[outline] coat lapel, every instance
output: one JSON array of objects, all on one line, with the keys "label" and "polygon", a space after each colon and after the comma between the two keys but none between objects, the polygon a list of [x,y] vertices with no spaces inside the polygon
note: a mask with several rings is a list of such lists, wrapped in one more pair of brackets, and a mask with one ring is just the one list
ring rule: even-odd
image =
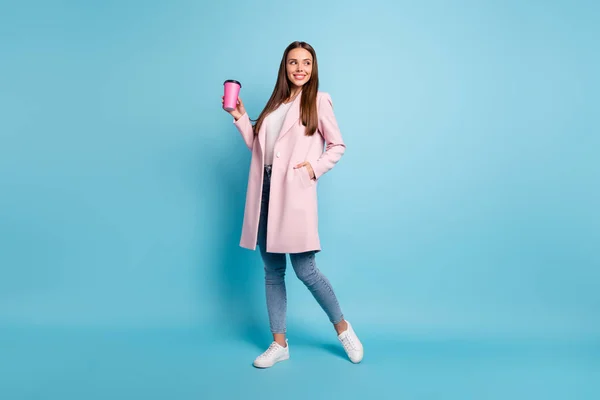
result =
[{"label": "coat lapel", "polygon": [[[277,140],[281,139],[284,136],[290,131],[294,124],[296,124],[299,119],[300,115],[300,99],[302,95],[302,91],[294,100],[287,113],[283,123],[282,128],[278,136]],[[263,123],[258,134],[258,138],[261,151],[264,157],[266,134],[266,123]]]},{"label": "coat lapel", "polygon": [[300,108],[302,91],[294,100],[290,108],[287,113],[283,123],[282,128],[277,139],[279,140],[286,135],[297,122],[300,116]]}]

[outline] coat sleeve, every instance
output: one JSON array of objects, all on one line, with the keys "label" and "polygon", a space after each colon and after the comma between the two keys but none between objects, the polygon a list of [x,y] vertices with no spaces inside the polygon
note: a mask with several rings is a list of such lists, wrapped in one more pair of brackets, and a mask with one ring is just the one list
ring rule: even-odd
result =
[{"label": "coat sleeve", "polygon": [[236,122],[235,118],[233,122],[236,127],[240,133],[248,148],[252,150],[255,137],[253,127],[251,123],[250,119],[247,113],[244,113]]},{"label": "coat sleeve", "polygon": [[328,93],[324,93],[318,105],[318,130],[324,138],[326,145],[325,150],[317,160],[308,160],[313,168],[315,175],[315,179],[319,179],[324,174],[333,168],[345,152],[346,146],[344,142],[333,111],[333,105],[331,97]]}]

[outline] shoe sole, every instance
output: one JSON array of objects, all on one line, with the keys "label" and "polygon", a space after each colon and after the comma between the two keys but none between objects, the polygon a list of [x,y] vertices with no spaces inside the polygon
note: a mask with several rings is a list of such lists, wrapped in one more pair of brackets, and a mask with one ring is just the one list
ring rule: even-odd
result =
[{"label": "shoe sole", "polygon": [[279,362],[284,361],[289,359],[289,355],[288,355],[276,361],[272,364],[268,365],[258,365],[255,363],[253,363],[253,366],[260,369],[264,369],[269,368],[273,366]]}]

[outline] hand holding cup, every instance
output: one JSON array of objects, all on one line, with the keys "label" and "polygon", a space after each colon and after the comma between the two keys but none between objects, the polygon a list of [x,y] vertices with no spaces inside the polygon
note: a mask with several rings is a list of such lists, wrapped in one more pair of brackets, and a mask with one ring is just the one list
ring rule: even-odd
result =
[{"label": "hand holding cup", "polygon": [[240,90],[241,86],[240,82],[233,80],[228,80],[224,82],[224,95],[222,99],[223,108],[229,113],[237,120],[246,112],[242,101],[239,95]]},{"label": "hand holding cup", "polygon": [[224,100],[225,96],[222,96],[222,98],[223,108],[231,115],[237,120],[243,115],[247,112],[246,111],[243,103],[241,98],[239,96],[237,99],[236,105],[234,109],[230,111],[230,110],[225,109],[224,103],[225,99]]}]

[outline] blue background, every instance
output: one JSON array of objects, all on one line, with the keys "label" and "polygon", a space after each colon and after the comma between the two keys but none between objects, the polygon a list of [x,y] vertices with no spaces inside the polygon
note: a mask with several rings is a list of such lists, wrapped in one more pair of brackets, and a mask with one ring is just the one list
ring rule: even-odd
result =
[{"label": "blue background", "polygon": [[[7,1],[0,3],[0,344],[0,398],[180,398],[366,398],[595,398],[600,374],[600,171],[598,118],[600,7],[593,1],[423,1],[381,1],[225,2],[131,1]],[[329,92],[348,150],[339,164],[319,181],[321,251],[316,262],[332,282],[345,313],[365,343],[365,361],[357,367],[346,361],[324,313],[290,269],[288,275],[288,321],[292,359],[266,372],[253,369],[250,362],[270,343],[260,254],[238,247],[250,154],[221,104],[224,79],[240,79],[245,106],[255,119],[272,92],[283,49],[294,40],[308,41],[317,51],[322,92]]]}]

